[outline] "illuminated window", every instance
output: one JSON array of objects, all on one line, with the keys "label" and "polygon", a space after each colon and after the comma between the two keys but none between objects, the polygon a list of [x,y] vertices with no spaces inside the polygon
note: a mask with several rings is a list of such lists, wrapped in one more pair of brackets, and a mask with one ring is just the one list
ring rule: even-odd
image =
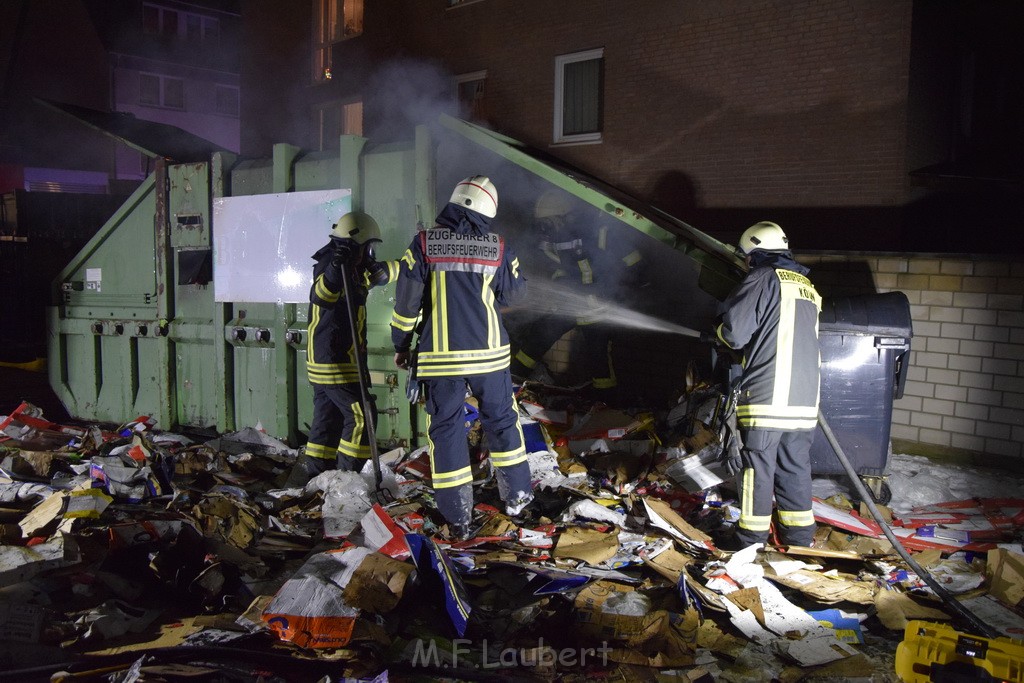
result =
[{"label": "illuminated window", "polygon": [[483,101],[487,71],[479,71],[460,75],[455,77],[455,89],[456,99],[461,116],[468,119],[481,120],[485,118],[483,114]]},{"label": "illuminated window", "polygon": [[139,103],[145,105],[180,109],[184,109],[184,83],[182,79],[154,74],[140,73]]},{"label": "illuminated window", "polygon": [[313,111],[314,124],[318,132],[318,149],[321,151],[338,149],[340,135],[363,135],[363,101],[345,102],[334,101],[320,104],[314,106]]},{"label": "illuminated window", "polygon": [[332,57],[332,45],[342,40],[360,35],[363,30],[363,11],[364,0],[316,0],[313,21],[313,82],[323,82],[331,79]]},{"label": "illuminated window", "polygon": [[603,48],[556,57],[555,70],[554,143],[592,143],[601,141],[603,99]]}]

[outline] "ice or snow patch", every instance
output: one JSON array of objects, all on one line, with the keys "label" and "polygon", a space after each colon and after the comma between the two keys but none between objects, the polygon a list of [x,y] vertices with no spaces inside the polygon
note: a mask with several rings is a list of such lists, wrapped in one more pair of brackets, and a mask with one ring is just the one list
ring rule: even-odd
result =
[{"label": "ice or snow patch", "polygon": [[[887,482],[892,492],[891,509],[897,513],[906,513],[914,507],[973,498],[1019,498],[1024,496],[1024,480],[1004,470],[933,462],[928,457],[904,454],[893,454],[889,461]],[[814,497],[826,498],[836,493],[841,493],[850,496],[853,488],[845,476],[814,478],[812,489]]]}]

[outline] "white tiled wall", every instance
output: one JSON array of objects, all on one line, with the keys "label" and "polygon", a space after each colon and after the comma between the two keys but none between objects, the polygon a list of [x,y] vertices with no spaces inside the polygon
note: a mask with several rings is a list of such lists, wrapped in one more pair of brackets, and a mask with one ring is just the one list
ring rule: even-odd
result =
[{"label": "white tiled wall", "polygon": [[811,278],[825,297],[871,292],[904,291],[911,305],[913,332],[910,366],[903,398],[895,402],[891,434],[893,438],[1009,458],[1024,458],[1024,264],[994,257],[963,257],[924,255],[832,254],[797,254],[798,260],[812,268]]}]

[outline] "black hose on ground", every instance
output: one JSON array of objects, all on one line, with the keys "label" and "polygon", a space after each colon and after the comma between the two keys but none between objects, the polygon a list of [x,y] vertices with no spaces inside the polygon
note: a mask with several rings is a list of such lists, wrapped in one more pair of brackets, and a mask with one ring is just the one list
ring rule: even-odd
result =
[{"label": "black hose on ground", "polygon": [[987,638],[993,639],[1003,636],[1000,632],[994,629],[965,607],[924,569],[912,557],[892,531],[875,505],[872,497],[844,453],[822,412],[818,411],[818,420],[822,430],[858,493],[867,506],[871,514],[897,552],[910,567],[955,614],[971,625],[975,632]]}]

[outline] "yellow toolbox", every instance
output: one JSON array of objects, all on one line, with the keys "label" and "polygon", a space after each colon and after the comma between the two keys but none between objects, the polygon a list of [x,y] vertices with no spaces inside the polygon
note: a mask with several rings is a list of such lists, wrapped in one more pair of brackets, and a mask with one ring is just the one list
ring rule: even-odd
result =
[{"label": "yellow toolbox", "polygon": [[1017,683],[1024,683],[1024,641],[1004,637],[991,639],[961,633],[947,625],[921,621],[910,621],[906,627],[904,639],[897,647],[895,661],[896,674],[906,683],[966,683],[995,681]]}]

